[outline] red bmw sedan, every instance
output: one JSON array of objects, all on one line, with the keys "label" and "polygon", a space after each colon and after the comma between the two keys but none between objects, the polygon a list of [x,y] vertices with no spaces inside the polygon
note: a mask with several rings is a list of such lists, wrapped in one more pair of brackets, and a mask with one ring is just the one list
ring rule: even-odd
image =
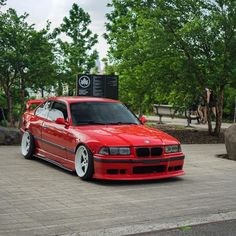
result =
[{"label": "red bmw sedan", "polygon": [[[27,105],[27,111],[23,114],[21,130],[22,134],[21,150],[22,154],[26,159],[39,158],[46,160],[63,168],[71,171],[75,171],[80,178],[84,180],[88,180],[92,178],[100,179],[121,180],[134,180],[157,179],[179,176],[184,174],[183,167],[185,157],[182,151],[179,141],[167,134],[156,129],[145,126],[143,118],[139,119],[123,104],[119,101],[101,98],[89,97],[56,97],[41,101],[29,101]],[[30,110],[30,105],[40,103],[35,109]]]}]

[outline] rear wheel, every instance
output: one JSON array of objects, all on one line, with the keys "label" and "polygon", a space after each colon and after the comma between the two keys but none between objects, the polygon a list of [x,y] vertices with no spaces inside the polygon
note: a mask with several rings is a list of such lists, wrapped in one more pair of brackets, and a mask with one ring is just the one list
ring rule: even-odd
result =
[{"label": "rear wheel", "polygon": [[21,146],[21,152],[23,156],[27,159],[33,159],[33,157],[35,146],[34,139],[32,135],[29,131],[25,131],[22,137]]},{"label": "rear wheel", "polygon": [[88,180],[92,178],[94,172],[93,157],[92,153],[91,152],[85,145],[82,145],[78,147],[78,148],[75,155],[75,166],[76,172],[79,177],[84,180]]}]

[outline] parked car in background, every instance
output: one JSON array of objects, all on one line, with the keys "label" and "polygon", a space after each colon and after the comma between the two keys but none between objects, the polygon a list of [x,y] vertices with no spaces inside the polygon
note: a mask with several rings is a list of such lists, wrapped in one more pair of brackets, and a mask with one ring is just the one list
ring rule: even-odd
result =
[{"label": "parked car in background", "polygon": [[143,116],[139,119],[123,104],[119,101],[101,98],[89,97],[55,97],[39,102],[42,104],[31,110],[29,104],[37,103],[37,101],[29,101],[27,105],[27,109],[22,118],[22,124],[21,129],[22,135],[21,150],[22,154],[26,159],[39,158],[46,160],[70,171],[75,171],[80,178],[84,180],[88,180],[92,178],[116,180],[134,180],[157,179],[166,178],[183,175],[184,156],[179,141],[167,134],[154,128],[144,125],[146,120]]}]

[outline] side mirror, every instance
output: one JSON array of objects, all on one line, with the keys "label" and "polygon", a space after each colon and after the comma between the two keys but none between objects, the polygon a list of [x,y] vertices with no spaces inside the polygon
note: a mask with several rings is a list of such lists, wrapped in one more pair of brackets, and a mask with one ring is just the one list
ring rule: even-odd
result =
[{"label": "side mirror", "polygon": [[57,118],[55,121],[55,123],[60,124],[67,126],[69,125],[67,121],[63,118]]},{"label": "side mirror", "polygon": [[143,114],[139,119],[142,124],[145,124],[147,121],[147,119]]}]

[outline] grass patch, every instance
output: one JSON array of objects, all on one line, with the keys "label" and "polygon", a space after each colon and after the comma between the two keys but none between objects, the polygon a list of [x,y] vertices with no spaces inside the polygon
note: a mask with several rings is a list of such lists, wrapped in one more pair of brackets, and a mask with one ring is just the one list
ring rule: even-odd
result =
[{"label": "grass patch", "polygon": [[192,227],[190,226],[181,226],[179,229],[182,231],[187,231],[192,229]]}]

